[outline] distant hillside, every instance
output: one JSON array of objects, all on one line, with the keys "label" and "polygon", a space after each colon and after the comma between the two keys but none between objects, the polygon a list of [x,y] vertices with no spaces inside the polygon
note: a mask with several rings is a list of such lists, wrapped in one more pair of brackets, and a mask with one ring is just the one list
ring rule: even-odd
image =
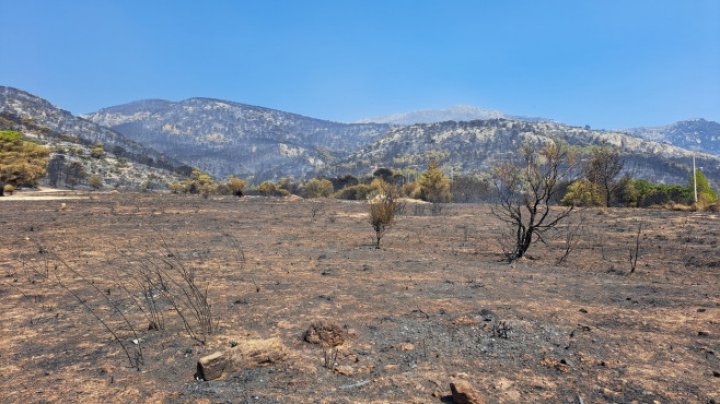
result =
[{"label": "distant hillside", "polygon": [[[91,175],[101,175],[107,187],[138,188],[147,186],[156,188],[164,186],[166,182],[177,179],[179,175],[189,172],[189,167],[184,167],[179,163],[154,150],[133,141],[114,131],[73,115],[52,105],[49,101],[15,88],[0,86],[0,130],[15,130],[21,132],[28,138],[51,147],[52,153],[49,168],[49,176],[45,180],[54,186],[77,185],[85,184]],[[98,158],[91,157],[94,144],[102,144],[105,152],[102,156]],[[85,173],[67,183],[68,173],[80,175],[81,171]]]},{"label": "distant hillside", "polygon": [[463,121],[480,120],[500,118],[507,118],[506,114],[501,111],[486,109],[470,105],[455,105],[444,109],[430,109],[401,113],[397,113],[385,116],[363,119],[357,122],[364,123],[368,123],[372,122],[396,125],[411,125],[421,123],[431,123],[449,121]]},{"label": "distant hillside", "polygon": [[514,119],[532,122],[545,121],[549,121],[547,119],[526,117],[511,115],[505,113],[497,110],[487,109],[471,105],[454,105],[444,109],[431,109],[409,112],[392,114],[385,116],[363,119],[357,122],[364,123],[384,123],[399,126],[405,126],[424,123],[436,123],[450,121],[466,121],[496,119]]},{"label": "distant hillside", "polygon": [[193,98],[178,102],[155,100],[147,100],[103,109],[85,117],[98,124],[109,127],[137,141],[159,150],[187,164],[199,167],[218,177],[237,175],[259,180],[287,175],[300,177],[310,175],[323,169],[353,151],[371,142],[388,131],[391,126],[383,124],[346,124],[311,118],[271,109],[215,99],[201,98]]},{"label": "distant hillside", "polygon": [[[670,145],[637,138],[621,133],[589,130],[550,122],[528,122],[516,120],[495,119],[491,120],[464,122],[447,122],[431,124],[421,124],[393,129],[387,135],[349,156],[341,165],[342,169],[356,173],[366,173],[370,167],[384,166],[391,167],[406,167],[419,166],[422,170],[432,157],[446,168],[453,166],[455,173],[486,172],[499,162],[512,156],[525,144],[542,146],[554,138],[561,139],[580,152],[590,152],[590,146],[605,144],[619,147],[627,160],[626,169],[635,176],[668,183],[685,183],[689,175],[692,152]],[[720,158],[706,154],[697,154],[699,163],[716,183],[720,182]]]},{"label": "distant hillside", "polygon": [[[46,101],[15,89],[0,87],[0,128],[20,130],[42,141],[55,144],[69,159],[95,164],[87,169],[115,175],[116,181],[134,175],[111,167],[97,168],[98,164],[119,164],[126,168],[129,162],[141,172],[150,173],[158,167],[173,169],[179,161],[190,166],[197,166],[220,178],[235,175],[255,181],[285,177],[306,178],[319,175],[368,174],[376,167],[423,169],[432,157],[448,170],[452,167],[455,173],[488,172],[499,162],[514,156],[523,144],[540,146],[555,138],[562,140],[586,157],[592,146],[606,144],[620,147],[626,162],[626,171],[637,177],[668,183],[687,183],[693,153],[698,157],[698,164],[715,184],[720,184],[720,157],[691,151],[668,144],[667,137],[658,142],[619,132],[599,131],[570,126],[547,120],[500,118],[466,121],[450,121],[402,126],[383,123],[346,124],[316,119],[277,110],[209,98],[193,98],[182,101],[146,100],[103,109],[82,119],[54,107]],[[716,138],[711,134],[716,123],[699,120],[673,127],[678,139],[690,139],[688,133],[703,133],[701,144],[708,144]],[[497,111],[460,107],[451,111],[458,120],[473,114],[505,115]],[[103,143],[108,154],[105,159],[94,159],[89,156],[91,147],[96,142]],[[427,119],[438,119],[443,116],[428,114]],[[153,173],[153,178],[170,175]]]},{"label": "distant hillside", "polygon": [[657,127],[643,127],[623,130],[633,135],[660,142],[664,142],[687,149],[720,155],[720,123],[703,119],[695,119],[691,120],[680,121],[669,125]]}]

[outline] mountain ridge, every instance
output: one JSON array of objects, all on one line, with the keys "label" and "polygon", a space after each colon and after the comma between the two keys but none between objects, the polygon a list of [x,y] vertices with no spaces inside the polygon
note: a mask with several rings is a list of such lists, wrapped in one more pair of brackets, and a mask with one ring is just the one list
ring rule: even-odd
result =
[{"label": "mountain ridge", "polygon": [[692,118],[671,123],[666,125],[649,127],[641,127],[625,129],[622,131],[644,138],[656,141],[665,142],[691,150],[711,153],[720,156],[720,123],[702,118]]},{"label": "mountain ridge", "polygon": [[[190,166],[197,166],[219,178],[235,174],[256,182],[284,177],[306,178],[316,176],[349,173],[366,176],[372,168],[380,166],[403,168],[423,166],[433,157],[447,168],[452,167],[456,173],[486,172],[504,156],[512,155],[524,144],[541,145],[552,139],[560,139],[581,152],[602,144],[616,145],[629,161],[628,167],[635,175],[657,181],[678,183],[686,180],[689,159],[694,153],[715,183],[720,182],[720,158],[677,147],[664,140],[654,141],[619,131],[592,130],[543,119],[522,119],[492,110],[470,108],[470,111],[486,111],[503,117],[480,120],[422,123],[402,126],[384,123],[344,123],[310,117],[265,107],[208,97],[193,97],[178,101],[147,99],[109,107],[75,118],[67,111],[55,112],[55,120],[70,119],[74,124],[93,125],[89,130],[127,139],[128,144],[160,151],[171,161],[180,161]],[[44,110],[53,105],[45,101],[36,118],[53,121]],[[0,97],[0,111],[7,110],[7,101]],[[73,129],[72,125],[55,122],[56,127]],[[102,136],[91,133],[84,137],[91,140]],[[16,118],[23,115],[23,108],[16,108]],[[699,119],[700,124],[716,123]]]},{"label": "mountain ridge", "polygon": [[220,177],[232,175],[249,176],[259,180],[278,177],[276,172],[294,176],[305,176],[322,170],[325,165],[384,134],[391,126],[383,124],[349,124],[324,120],[264,107],[207,97],[192,97],[184,100],[149,104],[142,101],[105,108],[84,116],[89,120],[116,130],[137,141],[142,141],[176,158]]},{"label": "mountain ridge", "polygon": [[[103,174],[107,184],[114,187],[136,188],[147,187],[164,187],[164,182],[170,181],[188,173],[190,168],[140,143],[127,139],[124,135],[86,120],[56,106],[47,100],[20,89],[0,85],[0,129],[20,131],[25,137],[51,148],[51,153],[47,179],[53,186],[64,183],[82,184],[88,175]],[[103,145],[103,157],[93,157],[92,148],[97,144]],[[74,172],[72,181],[64,181],[61,174],[65,174],[66,179],[70,172]],[[87,175],[79,175],[83,170]]]}]

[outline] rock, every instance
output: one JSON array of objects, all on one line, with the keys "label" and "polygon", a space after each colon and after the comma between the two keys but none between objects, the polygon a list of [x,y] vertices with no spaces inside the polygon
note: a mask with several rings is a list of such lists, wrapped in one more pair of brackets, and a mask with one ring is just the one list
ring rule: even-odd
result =
[{"label": "rock", "polygon": [[197,364],[197,372],[196,376],[200,379],[207,381],[216,379],[222,376],[222,374],[225,369],[227,362],[222,353],[218,351],[210,355],[200,358]]},{"label": "rock", "polygon": [[464,381],[457,381],[450,383],[451,392],[452,392],[453,403],[458,404],[484,404],[485,400],[476,392],[470,384]]},{"label": "rock", "polygon": [[256,339],[238,338],[233,340],[234,344],[229,353],[231,362],[234,368],[239,368],[246,369],[270,365],[283,360],[288,356],[287,350],[278,337],[266,339]]},{"label": "rock", "polygon": [[339,325],[322,321],[317,322],[313,322],[305,333],[304,338],[305,341],[313,344],[319,344],[328,347],[333,347],[341,345],[345,342],[345,333]]},{"label": "rock", "polygon": [[335,372],[341,375],[348,376],[352,376],[355,372],[353,368],[350,366],[343,365],[339,366],[336,366],[334,369]]},{"label": "rock", "polygon": [[411,343],[407,342],[405,343],[403,343],[399,344],[398,348],[402,351],[411,351],[415,349],[415,345]]},{"label": "rock", "polygon": [[712,372],[714,377],[719,378],[720,378],[720,371],[716,371],[718,370]]}]

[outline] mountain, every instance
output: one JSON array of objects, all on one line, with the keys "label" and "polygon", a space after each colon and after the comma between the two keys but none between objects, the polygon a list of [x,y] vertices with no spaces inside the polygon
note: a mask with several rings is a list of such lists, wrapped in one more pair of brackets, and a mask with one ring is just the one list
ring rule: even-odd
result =
[{"label": "mountain", "polygon": [[461,121],[482,120],[500,118],[507,118],[506,114],[500,111],[481,108],[476,106],[468,105],[454,105],[444,109],[430,109],[401,113],[397,113],[385,116],[364,119],[357,122],[362,123],[383,123],[395,125],[411,125],[421,123],[431,123],[447,121]]},{"label": "mountain", "polygon": [[357,122],[362,123],[383,123],[398,126],[405,126],[423,123],[435,123],[449,121],[466,121],[496,119],[515,119],[533,122],[542,121],[546,121],[546,119],[509,115],[497,110],[487,109],[471,105],[454,105],[444,109],[430,109],[411,112],[399,113],[379,117],[363,119]]},{"label": "mountain", "polygon": [[[366,174],[369,167],[385,166],[398,168],[415,167],[423,169],[432,158],[446,168],[453,167],[455,173],[489,172],[498,162],[514,157],[522,145],[540,146],[554,139],[561,139],[582,155],[588,156],[592,146],[606,144],[619,147],[626,160],[626,170],[637,177],[668,183],[686,183],[693,152],[675,146],[639,138],[617,132],[597,131],[550,122],[533,122],[503,119],[491,119],[466,122],[446,122],[414,125],[392,129],[388,134],[349,156],[340,165],[343,169],[358,174]],[[698,164],[704,167],[705,173],[717,183],[720,178],[720,158],[707,154],[698,153]]]},{"label": "mountain", "polygon": [[[54,106],[49,101],[12,87],[0,86],[0,130],[15,130],[21,132],[27,138],[41,144],[49,146],[52,150],[48,180],[55,185],[66,185],[62,173],[86,173],[74,179],[73,183],[83,184],[89,175],[97,174],[102,176],[108,186],[134,188],[146,185],[153,187],[163,186],[164,182],[176,179],[179,173],[186,173],[190,169],[152,149],[131,140],[119,133],[86,120]],[[102,157],[92,157],[92,147],[97,144],[103,145],[104,152]]]},{"label": "mountain", "polygon": [[159,100],[145,100],[103,109],[84,117],[95,123],[112,128],[132,139],[152,147],[188,164],[199,167],[218,177],[237,175],[258,180],[288,176],[306,176],[325,169],[328,165],[378,138],[391,128],[386,124],[346,124],[317,119],[267,108],[210,98],[191,98],[178,102]]},{"label": "mountain", "polygon": [[[322,175],[369,174],[373,167],[409,168],[426,166],[430,159],[435,159],[446,169],[452,167],[455,173],[489,172],[496,163],[514,157],[522,145],[540,146],[554,139],[561,139],[586,158],[593,146],[605,144],[619,146],[626,161],[626,171],[637,177],[668,183],[686,183],[693,153],[698,157],[698,164],[712,181],[720,184],[720,157],[691,151],[669,144],[667,139],[691,139],[690,134],[711,133],[717,123],[699,120],[673,126],[675,138],[663,137],[660,142],[641,138],[617,131],[599,131],[565,125],[554,121],[508,117],[500,112],[464,107],[451,108],[456,119],[465,119],[471,114],[500,115],[504,117],[480,120],[425,123],[402,126],[386,123],[365,123],[347,124],[312,118],[272,109],[210,98],[191,98],[183,101],[145,100],[103,109],[81,118],[54,107],[49,102],[16,89],[0,86],[0,128],[20,129],[29,136],[54,145],[57,153],[84,164],[88,169],[122,177],[145,178],[156,168],[174,169],[177,161],[206,170],[218,178],[237,175],[255,182],[287,176],[299,178]],[[91,158],[89,148],[96,143],[104,143],[108,156],[100,161]],[[138,174],[123,172],[118,165],[126,166],[132,160]],[[702,137],[701,144],[708,144],[718,136],[709,134]],[[426,114],[426,119],[441,119],[440,115]],[[96,167],[101,163],[116,166]]]},{"label": "mountain", "polygon": [[679,121],[669,125],[657,127],[645,127],[626,129],[623,131],[636,136],[660,142],[663,142],[687,149],[720,155],[720,123],[703,119],[695,119],[689,120]]}]

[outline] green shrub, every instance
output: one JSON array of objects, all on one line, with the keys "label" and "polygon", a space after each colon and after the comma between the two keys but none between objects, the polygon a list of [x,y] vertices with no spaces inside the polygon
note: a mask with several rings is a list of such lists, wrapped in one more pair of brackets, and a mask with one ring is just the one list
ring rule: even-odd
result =
[{"label": "green shrub", "polygon": [[332,182],[326,179],[313,178],[306,183],[303,188],[304,190],[304,197],[309,198],[326,198],[331,196],[333,192],[333,187]]},{"label": "green shrub", "polygon": [[586,179],[582,179],[573,182],[569,185],[565,194],[561,201],[562,204],[568,206],[601,206],[605,204],[603,197],[602,190],[595,184]]},{"label": "green shrub", "polygon": [[351,200],[367,200],[368,196],[372,193],[373,189],[370,185],[366,184],[358,184],[356,185],[348,186],[335,193],[334,197],[338,199]]},{"label": "green shrub", "polygon": [[244,196],[244,190],[247,184],[244,180],[234,177],[230,177],[224,186],[234,195],[240,197]]},{"label": "green shrub", "polygon": [[450,191],[449,181],[437,164],[435,160],[431,160],[426,171],[421,176],[419,182],[421,188],[420,195],[421,199],[429,202],[436,203],[446,202],[450,200],[451,196]]},{"label": "green shrub", "polygon": [[265,181],[258,185],[257,190],[261,195],[268,197],[272,196],[276,196],[281,197],[291,195],[287,190],[281,188],[277,185],[269,181]]},{"label": "green shrub", "polygon": [[[697,190],[698,202],[702,202],[709,205],[717,201],[718,199],[716,192],[712,188],[707,178],[700,169],[696,169],[695,178],[697,185]],[[689,188],[694,190],[694,186],[692,177],[692,173],[690,176]]]}]

